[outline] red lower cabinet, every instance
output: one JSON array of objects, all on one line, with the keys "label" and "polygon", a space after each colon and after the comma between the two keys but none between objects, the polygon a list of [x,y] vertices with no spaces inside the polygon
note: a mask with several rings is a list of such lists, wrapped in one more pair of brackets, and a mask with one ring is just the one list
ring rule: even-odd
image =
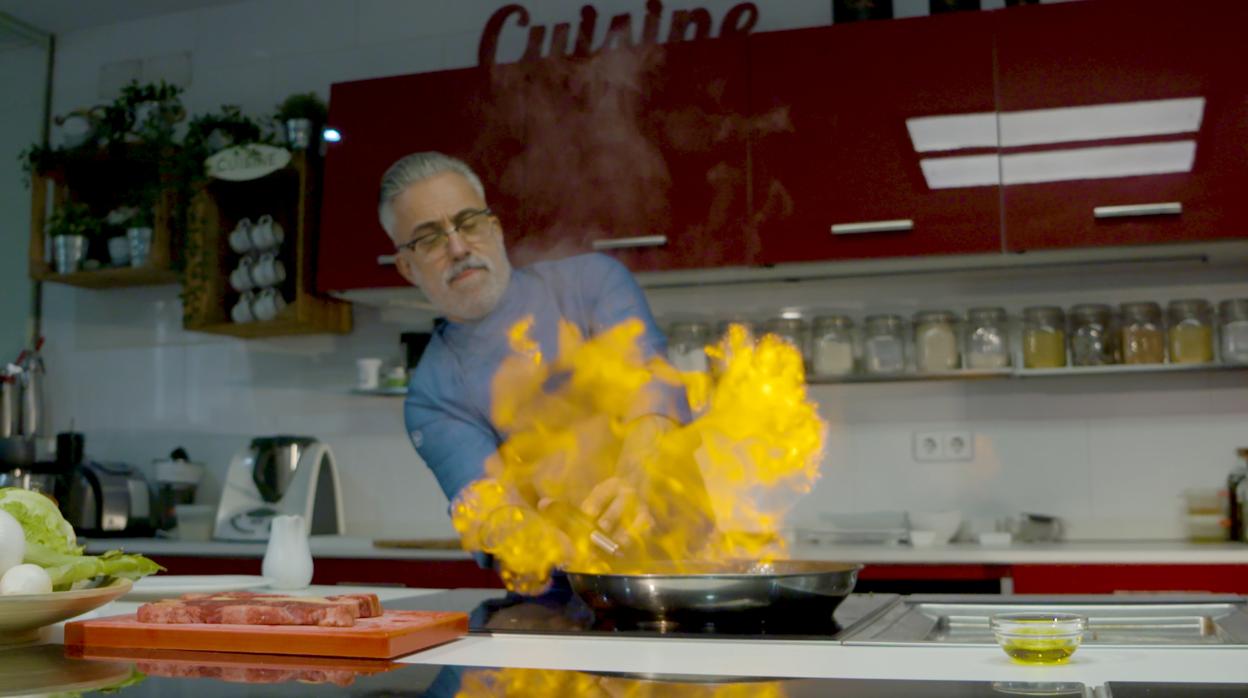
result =
[{"label": "red lower cabinet", "polygon": [[1075,565],[1013,565],[1014,593],[1025,594],[1106,594],[1124,592],[1234,593],[1248,595],[1248,564],[1216,564],[1194,565],[1144,564],[1100,565],[1079,564]]},{"label": "red lower cabinet", "polygon": [[[330,585],[367,585],[400,586],[414,588],[503,588],[498,573],[482,568],[473,560],[358,559],[350,558],[316,558],[314,564],[313,584]],[[228,558],[150,555],[149,557],[164,567],[173,575],[237,574],[260,575],[262,562],[261,558]]]}]

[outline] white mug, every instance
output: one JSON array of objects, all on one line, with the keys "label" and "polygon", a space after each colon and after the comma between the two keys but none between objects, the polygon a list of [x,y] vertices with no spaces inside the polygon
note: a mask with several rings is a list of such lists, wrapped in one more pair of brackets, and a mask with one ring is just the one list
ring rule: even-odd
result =
[{"label": "white mug", "polygon": [[247,218],[242,218],[228,237],[229,245],[234,252],[241,254],[245,253],[252,249],[252,222]]},{"label": "white mug", "polygon": [[274,253],[270,252],[260,256],[252,270],[252,276],[255,280],[257,285],[264,287],[277,285],[286,279],[286,271],[283,263]]},{"label": "white mug", "polygon": [[272,216],[266,213],[258,218],[256,223],[251,229],[251,239],[254,249],[265,250],[279,247],[284,238],[284,231],[281,225],[273,220]]},{"label": "white mug", "polygon": [[279,292],[275,289],[270,287],[263,290],[256,298],[252,305],[252,314],[257,320],[266,321],[274,319],[282,309],[286,306],[286,302]]},{"label": "white mug", "polygon": [[252,307],[256,299],[254,292],[248,291],[240,295],[238,302],[231,308],[231,317],[235,323],[245,323],[254,321],[256,319],[253,313]]},{"label": "white mug", "polygon": [[244,256],[240,261],[238,267],[230,273],[229,281],[232,288],[239,292],[247,291],[255,287],[257,283],[256,275],[251,256]]},{"label": "white mug", "polygon": [[357,388],[363,390],[374,390],[380,387],[380,371],[382,364],[382,358],[369,358],[362,358],[357,360]]}]

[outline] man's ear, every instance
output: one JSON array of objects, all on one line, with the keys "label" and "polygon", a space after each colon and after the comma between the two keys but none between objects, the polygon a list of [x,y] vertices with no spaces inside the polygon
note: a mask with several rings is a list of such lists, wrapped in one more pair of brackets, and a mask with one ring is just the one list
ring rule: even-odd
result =
[{"label": "man's ear", "polygon": [[410,283],[423,291],[421,284],[412,260],[406,254],[397,254],[395,260],[395,266],[400,275]]}]

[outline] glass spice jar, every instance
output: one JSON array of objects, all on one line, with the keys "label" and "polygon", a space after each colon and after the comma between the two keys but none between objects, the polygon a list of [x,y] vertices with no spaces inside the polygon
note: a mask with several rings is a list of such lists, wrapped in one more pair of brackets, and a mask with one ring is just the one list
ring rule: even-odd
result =
[{"label": "glass spice jar", "polygon": [[905,352],[904,321],[899,315],[874,315],[866,317],[863,344],[864,367],[867,373],[876,374],[892,374],[901,373],[905,368]]},{"label": "glass spice jar", "polygon": [[954,370],[960,367],[960,352],[956,327],[956,317],[952,312],[944,310],[930,310],[917,312],[914,319],[914,337],[916,369],[922,372],[934,372]]},{"label": "glass spice jar", "polygon": [[1173,300],[1168,307],[1168,342],[1170,362],[1178,364],[1195,364],[1212,362],[1214,358],[1213,327],[1212,307],[1207,301],[1200,299]]},{"label": "glass spice jar", "polygon": [[1071,364],[1075,366],[1094,366],[1107,365],[1116,363],[1116,347],[1112,325],[1113,310],[1109,305],[1091,303],[1075,305],[1071,310],[1070,352]]},{"label": "glass spice jar", "polygon": [[1054,368],[1066,366],[1065,325],[1065,314],[1059,306],[1033,306],[1023,309],[1023,359],[1025,368]]},{"label": "glass spice jar", "polygon": [[780,317],[768,320],[764,325],[764,332],[775,335],[783,339],[796,348],[802,356],[804,362],[808,359],[806,340],[806,323],[802,318]]},{"label": "glass spice jar", "polygon": [[1121,304],[1120,309],[1122,318],[1121,337],[1121,349],[1124,364],[1153,364],[1165,362],[1165,334],[1160,306],[1153,302],[1133,302]]},{"label": "glass spice jar", "polygon": [[817,316],[813,323],[812,354],[812,365],[814,374],[818,376],[844,376],[853,372],[855,364],[853,332],[853,322],[849,317],[842,315]]},{"label": "glass spice jar", "polygon": [[672,324],[669,330],[667,355],[671,364],[679,371],[700,373],[709,371],[709,362],[705,348],[712,340],[711,325],[705,322],[681,321]]},{"label": "glass spice jar", "polygon": [[1248,364],[1248,298],[1223,300],[1219,305],[1220,337],[1221,358],[1224,363],[1233,364]]},{"label": "glass spice jar", "polygon": [[1003,308],[995,307],[971,308],[967,314],[967,327],[964,363],[967,369],[991,369],[1008,367],[1010,363],[1010,352],[1007,314]]}]

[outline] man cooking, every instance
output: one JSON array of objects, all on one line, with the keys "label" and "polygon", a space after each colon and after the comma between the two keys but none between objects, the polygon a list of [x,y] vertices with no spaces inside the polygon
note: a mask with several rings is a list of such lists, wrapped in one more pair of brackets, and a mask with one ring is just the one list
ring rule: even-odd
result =
[{"label": "man cooking", "polygon": [[[633,317],[642,321],[646,329],[640,341],[647,358],[665,354],[665,338],[657,327],[640,288],[623,265],[604,255],[590,254],[513,270],[507,258],[501,220],[490,211],[480,179],[464,162],[436,152],[411,153],[393,164],[382,177],[379,201],[379,221],[396,245],[396,267],[406,280],[420,288],[445,319],[437,322],[430,342],[410,382],[405,408],[406,426],[416,451],[432,470],[449,501],[485,472],[485,464],[507,437],[491,422],[491,380],[510,351],[508,329],[528,315],[533,318],[530,336],[548,357],[558,354],[558,327],[561,319],[574,323],[586,338]],[[636,511],[636,483],[622,473],[597,484],[578,508],[619,543],[646,530],[645,510],[630,521],[621,520],[624,511]],[[672,386],[656,386],[654,402],[633,420],[622,450],[621,462],[635,458],[664,431],[690,418],[683,390]]]}]

